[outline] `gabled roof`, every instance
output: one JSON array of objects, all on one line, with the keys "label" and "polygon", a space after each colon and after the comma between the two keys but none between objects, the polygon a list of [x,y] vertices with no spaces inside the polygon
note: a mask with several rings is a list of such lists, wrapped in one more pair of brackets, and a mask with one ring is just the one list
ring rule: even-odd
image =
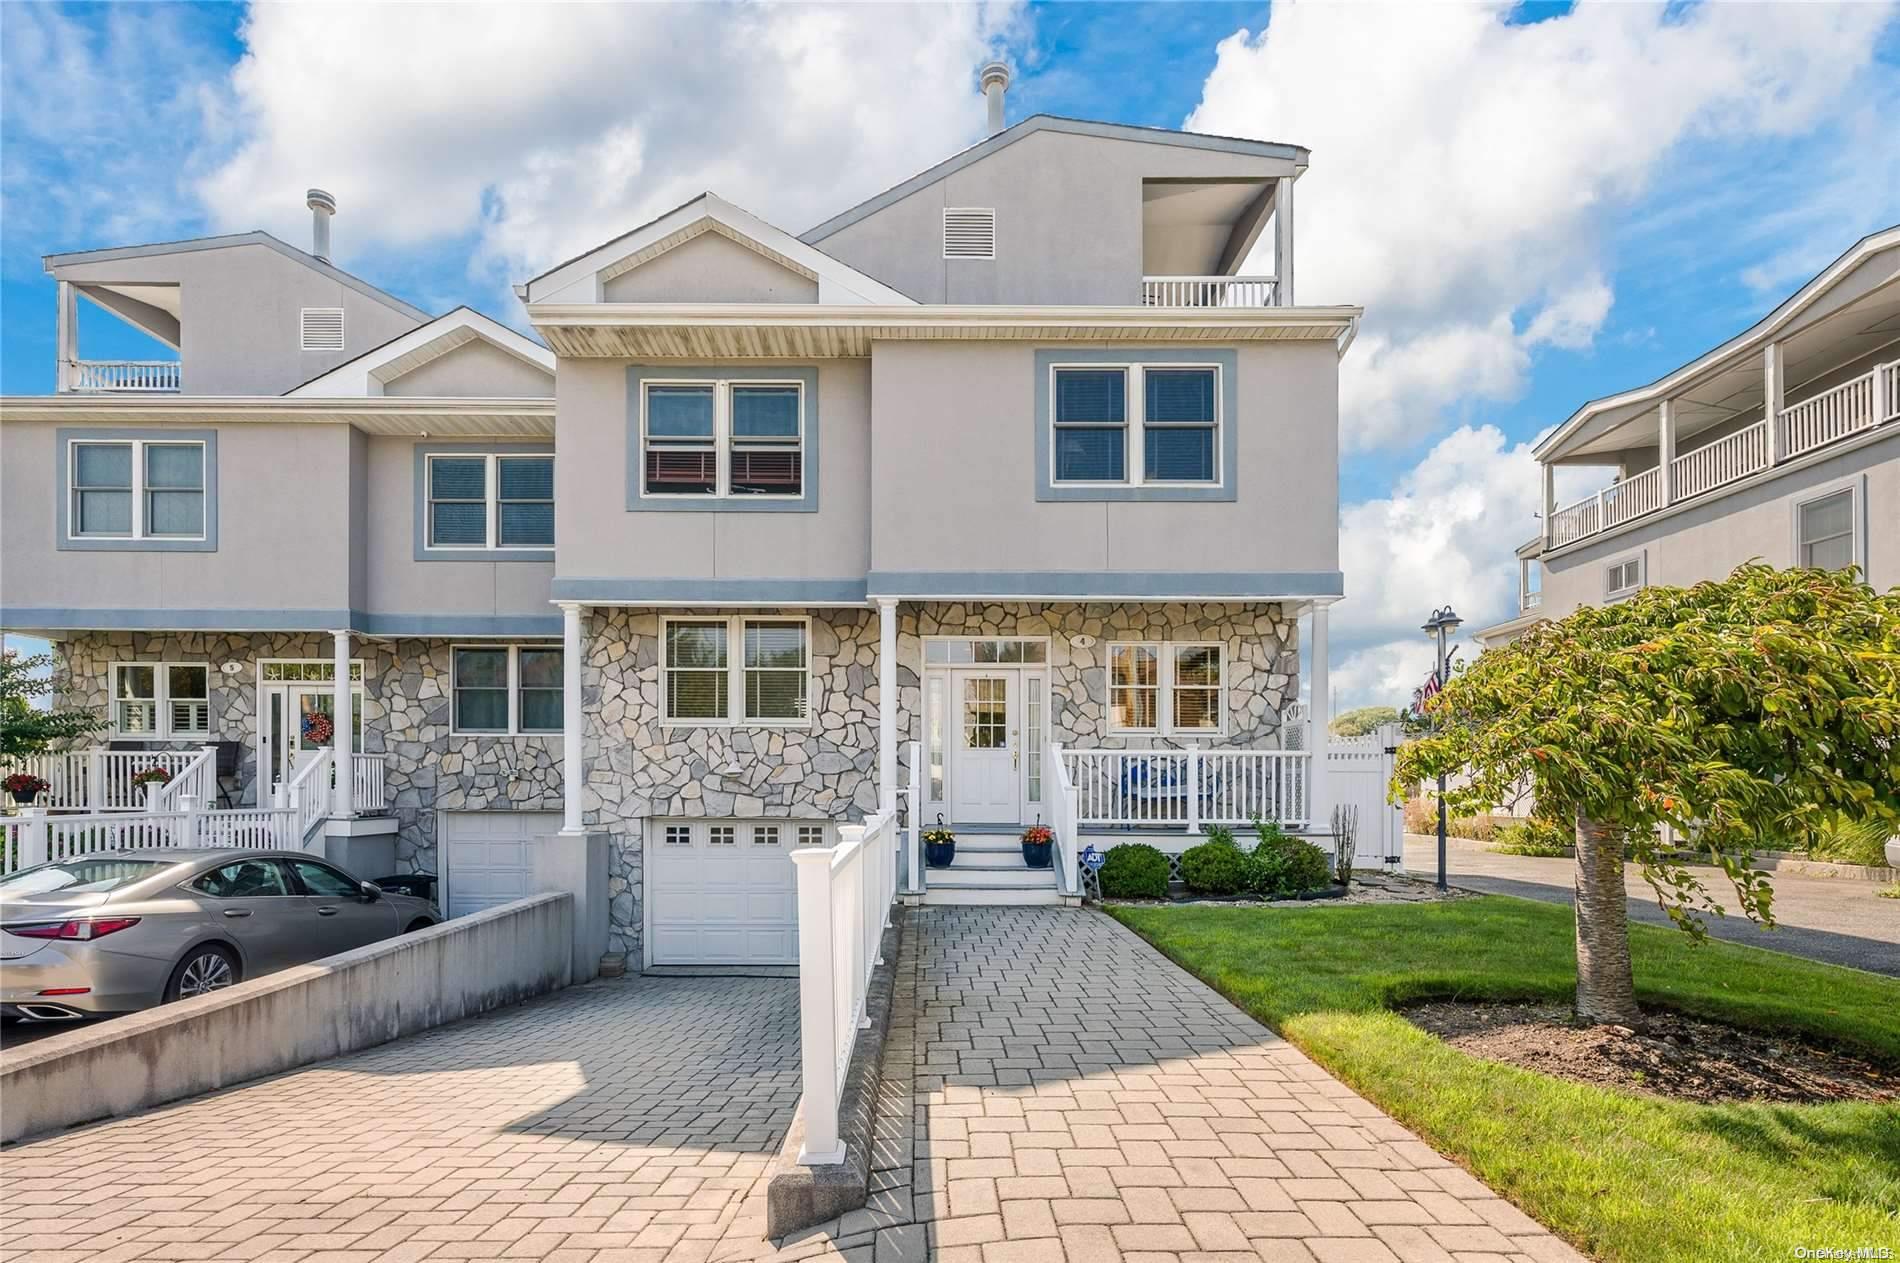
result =
[{"label": "gabled roof", "polygon": [[229,248],[246,245],[260,245],[271,249],[413,319],[424,322],[431,319],[430,314],[367,282],[289,244],[262,230],[150,244],[43,255],[43,269],[50,274],[56,267]]},{"label": "gabled roof", "polygon": [[1900,224],[1866,235],[1748,330],[1649,384],[1587,402],[1533,447],[1532,455],[1541,461],[1553,455],[1595,417],[1612,410],[1656,403],[1738,355],[1751,354],[1761,348],[1868,259],[1884,251],[1900,248]]},{"label": "gabled roof", "polygon": [[475,340],[485,341],[549,374],[551,391],[556,358],[545,346],[464,305],[430,322],[390,340],[284,393],[291,396],[354,397],[371,396],[370,380],[385,383]]},{"label": "gabled roof", "polygon": [[800,240],[812,245],[1015,142],[1044,131],[1272,158],[1295,163],[1297,169],[1305,169],[1311,152],[1303,146],[1205,134],[1154,127],[1084,120],[1038,113],[979,142],[801,234]]},{"label": "gabled roof", "polygon": [[708,191],[598,247],[561,264],[514,288],[524,302],[563,301],[563,292],[592,277],[598,285],[711,230],[818,284],[821,303],[877,306],[914,305],[916,301]]}]

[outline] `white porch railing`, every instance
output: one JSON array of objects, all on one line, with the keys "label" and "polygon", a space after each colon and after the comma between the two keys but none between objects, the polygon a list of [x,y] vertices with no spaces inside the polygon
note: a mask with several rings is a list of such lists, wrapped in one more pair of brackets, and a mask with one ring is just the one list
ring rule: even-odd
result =
[{"label": "white porch railing", "polygon": [[359,813],[379,813],[387,808],[386,771],[387,756],[383,754],[371,754],[352,752],[352,808]]},{"label": "white porch railing", "polygon": [[8,873],[40,863],[108,851],[197,846],[245,848],[300,849],[303,841],[295,826],[294,812],[287,808],[203,810],[197,800],[186,795],[177,810],[51,815],[42,808],[29,808],[14,816],[0,818],[0,873]]},{"label": "white porch railing", "polygon": [[1687,499],[1766,468],[1771,461],[1770,438],[1767,422],[1763,421],[1677,457],[1672,464],[1674,489],[1677,500]]},{"label": "white porch railing", "polygon": [[879,943],[896,895],[897,831],[893,816],[878,812],[859,826],[840,827],[840,844],[831,848],[798,848],[791,853],[797,878],[802,1079],[805,1138],[797,1161],[806,1166],[842,1162],[845,1153],[839,1132],[839,1102],[858,1031],[869,1025],[867,1005],[871,975],[879,961]]},{"label": "white porch railing", "polygon": [[199,796],[204,801],[215,795],[215,751],[209,747],[197,750],[120,751],[97,748],[38,755],[16,760],[9,768],[39,776],[50,784],[37,804],[58,810],[109,811],[143,810],[146,806],[146,791],[131,778],[152,767],[165,769],[175,782],[195,762],[202,760],[207,749],[213,751],[209,772],[205,773]]},{"label": "white porch railing", "polygon": [[1861,376],[1783,410],[1781,414],[1786,454],[1795,456],[1874,426],[1882,419],[1877,413],[1875,397],[1884,371],[1894,367],[1883,365]]},{"label": "white porch railing", "polygon": [[906,887],[909,894],[922,894],[926,887],[926,878],[920,841],[921,835],[920,823],[923,812],[921,742],[910,742],[908,746],[908,776],[904,790],[906,813],[904,836]]},{"label": "white porch railing", "polygon": [[1276,305],[1277,279],[1271,276],[1147,276],[1142,281],[1142,305],[1147,306],[1172,307],[1270,307]]},{"label": "white porch railing", "polygon": [[1193,832],[1205,824],[1244,825],[1256,818],[1298,827],[1307,824],[1311,751],[1234,749],[1210,750],[1095,750],[1063,750],[1064,768],[1076,791],[1076,823],[1127,826],[1183,827]]},{"label": "white porch railing", "polygon": [[1042,764],[1047,770],[1044,795],[1051,816],[1053,862],[1060,894],[1078,896],[1081,892],[1078,864],[1080,851],[1078,791],[1072,780],[1062,747],[1053,741],[1047,745]]},{"label": "white porch railing", "polygon": [[332,751],[326,747],[306,754],[290,779],[278,787],[277,807],[290,810],[293,814],[297,837],[302,843],[327,818],[331,805],[333,779],[331,775]]},{"label": "white porch railing", "polygon": [[217,787],[215,775],[217,750],[215,746],[205,746],[182,768],[176,771],[168,781],[160,785],[148,788],[144,806],[148,811],[175,811],[186,795],[202,803],[215,801]]},{"label": "white porch railing", "polygon": [[78,393],[132,393],[177,392],[181,389],[181,370],[179,361],[128,361],[74,361],[71,366],[70,391]]}]

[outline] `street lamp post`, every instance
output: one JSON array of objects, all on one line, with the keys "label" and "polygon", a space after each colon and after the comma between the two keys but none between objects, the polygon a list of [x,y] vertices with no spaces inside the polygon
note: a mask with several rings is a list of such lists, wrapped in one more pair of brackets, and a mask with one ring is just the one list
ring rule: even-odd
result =
[{"label": "street lamp post", "polygon": [[[1436,641],[1436,679],[1439,689],[1447,683],[1448,667],[1448,638],[1463,622],[1453,611],[1449,605],[1434,611],[1422,628],[1427,637]],[[1437,778],[1438,802],[1437,843],[1438,864],[1437,871],[1437,889],[1447,890],[1448,813],[1445,798],[1447,786],[1446,774],[1441,771]]]}]

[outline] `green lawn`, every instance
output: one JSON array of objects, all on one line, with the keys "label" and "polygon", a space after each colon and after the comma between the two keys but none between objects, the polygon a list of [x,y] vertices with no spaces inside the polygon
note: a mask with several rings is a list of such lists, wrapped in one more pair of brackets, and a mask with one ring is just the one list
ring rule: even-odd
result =
[{"label": "green lawn", "polygon": [[[1573,924],[1570,908],[1492,895],[1440,904],[1307,908],[1113,907],[1111,913],[1582,1250],[1601,1259],[1644,1263],[1791,1258],[1797,1245],[1900,1247],[1900,1108],[1867,1104],[1693,1106],[1576,1084],[1467,1056],[1412,1026],[1390,1009],[1423,998],[1569,1000],[1574,987]],[[1900,1074],[1900,981],[1717,941],[1697,947],[1681,932],[1636,925],[1632,930],[1637,990],[1642,1003],[1808,1037],[1821,1045],[1855,1052]]]}]

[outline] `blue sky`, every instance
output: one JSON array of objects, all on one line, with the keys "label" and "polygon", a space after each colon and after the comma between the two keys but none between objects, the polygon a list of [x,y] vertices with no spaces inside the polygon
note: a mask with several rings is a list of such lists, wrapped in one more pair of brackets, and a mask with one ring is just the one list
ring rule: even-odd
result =
[{"label": "blue sky", "polygon": [[[304,186],[336,191],[338,263],[431,311],[465,303],[519,324],[508,285],[708,187],[796,232],[977,138],[983,117],[973,69],[999,52],[1015,65],[1010,118],[1038,111],[1293,141],[1313,149],[1299,221],[1302,300],[1366,304],[1365,331],[1342,369],[1342,542],[1350,599],[1335,616],[1335,675],[1343,703],[1404,697],[1424,660],[1416,622],[1448,600],[1478,624],[1506,616],[1514,597],[1510,547],[1535,533],[1536,481],[1524,445],[1587,399],[1651,379],[1744,328],[1863,233],[1900,221],[1900,23],[1888,5],[1471,5],[1167,4],[812,6],[56,6],[9,3],[0,41],[0,393],[43,393],[53,387],[53,297],[42,254],[261,227],[302,244]],[[107,314],[82,306],[81,343],[88,358],[166,356]]]}]

